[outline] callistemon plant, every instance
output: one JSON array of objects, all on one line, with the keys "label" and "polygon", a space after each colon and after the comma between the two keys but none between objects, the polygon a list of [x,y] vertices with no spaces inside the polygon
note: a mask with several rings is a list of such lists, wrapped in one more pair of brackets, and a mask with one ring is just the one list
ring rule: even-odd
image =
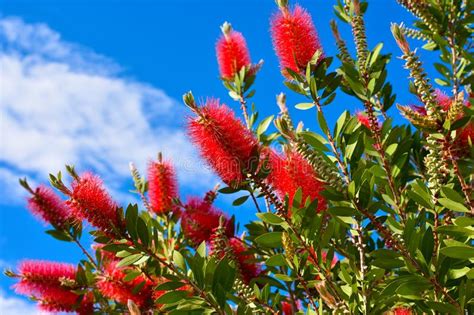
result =
[{"label": "callistemon plant", "polygon": [[[161,314],[474,314],[474,162],[474,109],[471,105],[474,78],[472,29],[474,2],[459,0],[397,0],[415,17],[413,25],[393,24],[391,30],[399,50],[388,52],[381,43],[370,48],[366,37],[364,13],[371,8],[362,0],[339,0],[335,6],[336,20],[329,24],[339,53],[333,58],[319,40],[312,18],[306,9],[285,0],[278,0],[269,27],[287,93],[297,93],[304,102],[288,105],[284,93],[277,95],[278,114],[259,120],[256,106],[248,106],[249,99],[255,94],[261,62],[253,63],[244,36],[226,22],[216,46],[220,77],[232,99],[201,98],[198,103],[191,92],[184,94],[184,102],[190,111],[183,121],[187,123],[188,135],[208,165],[224,183],[202,196],[184,196],[178,192],[173,162],[160,157],[149,162],[147,176],[143,177],[131,163],[131,173],[140,204],[120,205],[113,199],[97,175],[79,172],[67,165],[71,185],[64,183],[61,174],[49,176],[54,190],[45,186],[31,187],[25,179],[20,181],[30,194],[27,203],[32,213],[53,227],[47,232],[59,240],[77,243],[86,257],[75,266],[56,262],[24,261],[14,270],[7,270],[6,275],[17,278],[16,291],[34,299],[42,309],[53,312]],[[245,232],[226,211],[213,204],[219,194],[238,194],[230,207],[245,203],[248,216],[257,219],[245,223]],[[408,90],[395,90],[389,82],[387,66],[393,56],[402,59],[408,80]],[[302,122],[292,120],[288,107],[315,113],[318,132],[305,129]],[[434,59],[435,78],[430,78],[420,57],[422,49]],[[85,246],[81,240],[83,225],[87,226],[94,239],[92,246]],[[395,94],[412,94],[412,104],[399,104]],[[342,38],[339,26],[352,30],[352,38]],[[332,127],[327,120],[328,113],[336,113],[340,116]]]}]

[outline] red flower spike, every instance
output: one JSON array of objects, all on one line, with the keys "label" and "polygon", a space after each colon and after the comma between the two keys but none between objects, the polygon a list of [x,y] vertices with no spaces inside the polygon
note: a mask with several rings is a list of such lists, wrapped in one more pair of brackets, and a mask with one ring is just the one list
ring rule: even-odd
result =
[{"label": "red flower spike", "polygon": [[[106,266],[103,274],[97,282],[96,285],[99,291],[106,297],[114,300],[126,306],[129,299],[133,301],[139,307],[151,305],[152,301],[153,288],[156,284],[143,276],[139,276],[130,281],[124,281],[125,273],[126,268],[117,268],[117,262],[112,262]],[[132,290],[137,286],[143,282],[145,282],[144,286],[135,294]]]},{"label": "red flower spike", "polygon": [[216,53],[220,71],[221,77],[227,80],[232,80],[236,74],[240,71],[242,67],[247,67],[251,65],[251,61],[250,56],[245,39],[242,34],[231,29],[230,24],[226,22],[222,27],[223,34],[219,39],[216,45]]},{"label": "red flower spike", "polygon": [[188,131],[192,140],[199,148],[202,156],[227,185],[237,185],[245,179],[242,170],[249,167],[253,153],[257,147],[258,143],[253,134],[235,116],[233,111],[225,105],[219,105],[219,101],[214,99],[209,99],[204,106],[199,109],[199,116],[190,120],[188,124]]},{"label": "red flower spike", "polygon": [[469,142],[474,144],[474,124],[471,120],[467,125],[463,127],[459,134],[457,143],[459,147],[464,148],[468,148],[469,146]]},{"label": "red flower spike", "polygon": [[[288,74],[285,69],[288,68],[298,73],[305,71],[307,64],[312,58],[316,51],[322,49],[317,32],[311,18],[310,14],[300,6],[296,5],[292,11],[285,7],[281,8],[279,12],[274,15],[271,21],[271,32],[274,48],[279,59],[283,74],[287,77],[291,78]],[[321,55],[320,59],[324,57]]]},{"label": "red flower spike", "polygon": [[70,200],[68,202],[73,212],[77,218],[86,220],[93,226],[108,234],[113,234],[114,228],[120,228],[121,226],[117,210],[118,206],[105,189],[100,178],[90,173],[84,173],[72,183],[72,191]]},{"label": "red flower spike", "polygon": [[359,110],[356,114],[356,117],[360,124],[364,126],[369,129],[370,129],[370,122],[368,117],[364,112],[360,111]]},{"label": "red flower spike", "polygon": [[185,210],[182,215],[181,220],[181,226],[183,233],[190,242],[194,245],[198,245],[204,241],[209,242],[213,234],[213,230],[219,226],[219,218],[224,215],[226,219],[226,236],[231,238],[234,234],[234,229],[233,224],[222,211],[217,209],[207,202],[198,198],[190,198],[185,206]]},{"label": "red flower spike", "polygon": [[62,199],[49,187],[42,185],[34,190],[34,195],[28,198],[28,208],[31,212],[34,215],[43,221],[57,227],[64,227],[68,223],[73,222],[73,218],[70,209]]},{"label": "red flower spike", "polygon": [[84,296],[79,304],[80,296],[72,291],[69,287],[63,284],[69,282],[74,283],[76,275],[76,268],[70,264],[42,261],[35,261],[31,260],[22,262],[19,267],[20,282],[14,286],[17,293],[29,296],[33,296],[38,299],[40,309],[50,312],[76,312],[80,314],[91,314],[93,311],[93,301],[92,296],[88,295]]},{"label": "red flower spike", "polygon": [[241,239],[233,237],[229,239],[229,243],[238,261],[243,280],[246,283],[250,283],[251,280],[259,276],[261,272],[259,265],[252,261],[256,258],[251,254],[247,253],[248,249]]},{"label": "red flower spike", "polygon": [[[463,156],[468,154],[469,150],[469,141],[474,142],[474,122],[470,122],[466,125],[458,130],[458,135],[453,143],[456,156]],[[435,93],[436,97],[436,101],[443,111],[448,111],[452,105],[454,100],[452,99],[440,90],[436,90]],[[418,113],[427,116],[427,112],[424,106],[411,105],[410,107]],[[470,107],[471,105],[468,100],[464,102],[464,106]],[[462,113],[460,117],[457,118],[462,118]]]},{"label": "red flower spike", "polygon": [[324,190],[324,184],[316,178],[318,177],[311,165],[299,154],[295,152],[289,152],[285,158],[284,158],[276,153],[272,152],[269,157],[271,172],[267,179],[272,186],[283,199],[288,193],[290,206],[293,204],[294,195],[300,187],[302,191],[302,203],[304,204],[309,196],[310,200],[318,199],[318,205],[317,210],[322,211],[326,209],[327,205],[326,201],[319,193]]},{"label": "red flower spike", "polygon": [[75,312],[80,315],[88,315],[93,314],[93,298],[91,294],[84,295],[78,306],[79,296],[73,292],[62,289],[51,289],[39,299],[39,309],[43,311],[55,313],[60,312]]},{"label": "red flower spike", "polygon": [[149,163],[148,170],[148,182],[149,188],[148,192],[152,210],[157,214],[163,214],[167,213],[173,209],[173,198],[177,198],[177,182],[174,168],[171,163],[163,161],[160,158],[159,161],[153,161]]},{"label": "red flower spike", "polygon": [[292,305],[289,302],[283,301],[281,305],[282,305],[282,311],[284,315],[292,315],[294,314]]},{"label": "red flower spike", "polygon": [[17,293],[25,295],[40,295],[46,292],[51,288],[61,288],[61,279],[66,280],[75,280],[76,269],[73,265],[69,264],[37,260],[28,260],[22,262],[19,266],[19,273],[21,278],[20,282],[15,285],[15,289]]},{"label": "red flower spike", "polygon": [[396,315],[411,315],[413,314],[411,310],[411,309],[403,307],[399,307],[394,309],[393,310],[393,314]]}]

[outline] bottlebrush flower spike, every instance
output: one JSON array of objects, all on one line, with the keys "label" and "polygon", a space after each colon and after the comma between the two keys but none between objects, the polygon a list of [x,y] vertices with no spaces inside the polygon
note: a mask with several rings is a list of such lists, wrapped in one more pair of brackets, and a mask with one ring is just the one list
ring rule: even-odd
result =
[{"label": "bottlebrush flower spike", "polygon": [[298,73],[305,71],[307,65],[318,50],[322,50],[318,35],[309,13],[297,4],[291,12],[286,5],[282,5],[279,12],[274,15],[271,21],[271,32],[274,48],[279,59],[283,74],[287,77],[290,78],[285,69],[288,68]]},{"label": "bottlebrush flower spike", "polygon": [[80,315],[88,315],[93,314],[93,298],[91,294],[85,294],[80,301],[80,296],[75,293],[74,292],[62,289],[49,289],[46,293],[39,297],[39,301],[38,301],[40,310],[52,313],[65,312],[74,312]]},{"label": "bottlebrush flower spike", "polygon": [[177,197],[177,184],[175,171],[173,166],[170,162],[162,161],[161,154],[160,153],[158,161],[150,161],[148,168],[148,183],[149,187],[148,192],[152,210],[157,214],[163,214],[172,210],[173,206],[173,199]]},{"label": "bottlebrush flower spike", "polygon": [[34,215],[44,222],[49,223],[56,227],[61,228],[65,227],[68,223],[72,223],[74,220],[70,210],[65,201],[64,201],[50,188],[44,185],[39,186],[33,192],[29,187],[25,180],[22,180],[22,184],[32,193],[32,196],[28,198],[28,208],[31,212]]},{"label": "bottlebrush flower spike", "polygon": [[195,109],[199,117],[191,119],[188,124],[188,129],[191,139],[199,148],[202,156],[221,178],[226,184],[234,186],[240,184],[245,178],[241,171],[250,166],[252,156],[258,145],[257,141],[251,132],[235,116],[232,110],[225,105],[220,105],[218,100],[214,99],[209,99],[203,107]]},{"label": "bottlebrush flower spike", "polygon": [[287,193],[289,197],[289,205],[293,203],[294,195],[300,187],[301,188],[302,194],[302,202],[304,203],[308,197],[312,200],[318,199],[318,205],[317,210],[322,211],[326,209],[327,204],[325,199],[319,193],[324,190],[324,184],[318,180],[318,176],[308,162],[299,153],[288,151],[285,158],[274,152],[269,155],[269,161],[271,169],[271,172],[267,179],[272,186],[277,191],[281,198],[284,198]]},{"label": "bottlebrush flower spike", "polygon": [[241,239],[233,237],[229,239],[229,244],[238,262],[243,281],[248,284],[253,279],[259,276],[261,270],[258,264],[253,261],[255,258],[253,254],[247,253],[248,249]]},{"label": "bottlebrush flower spike", "polygon": [[37,260],[28,260],[22,262],[18,267],[20,279],[19,283],[14,286],[17,293],[28,295],[40,295],[52,288],[61,288],[61,281],[75,281],[76,269],[73,265],[69,264]]},{"label": "bottlebrush flower spike", "polygon": [[185,210],[181,217],[181,226],[184,236],[194,245],[198,245],[204,241],[209,242],[213,233],[213,230],[219,226],[219,218],[224,215],[225,221],[226,237],[232,237],[234,234],[234,229],[233,222],[226,217],[223,212],[217,209],[207,202],[198,198],[190,198],[185,206]]},{"label": "bottlebrush flower spike", "polygon": [[[104,273],[100,277],[96,284],[99,291],[106,297],[114,300],[126,306],[129,299],[131,300],[140,307],[151,305],[152,301],[153,287],[156,284],[149,279],[142,276],[139,276],[130,281],[124,281],[124,277],[128,274],[125,273],[126,268],[117,268],[117,262],[113,262],[105,266]],[[143,282],[146,282],[138,292],[134,293],[132,290]]]},{"label": "bottlebrush flower spike", "polygon": [[[457,103],[456,100],[449,97],[446,94],[439,90],[435,91],[436,98],[436,102],[443,111],[447,113],[447,118],[453,121],[462,117],[463,113],[462,106],[470,107],[472,105],[467,101]],[[474,141],[474,124],[471,120],[464,127],[460,128],[457,132],[458,135],[454,141],[453,145],[456,155],[461,156],[468,154],[470,142],[473,143]],[[423,106],[411,105],[410,108],[422,117],[428,117],[426,109]],[[459,94],[460,99],[463,100],[463,94]],[[403,108],[401,105],[399,108]],[[410,122],[414,123],[413,121]]]},{"label": "bottlebrush flower spike", "polygon": [[81,296],[71,291],[71,286],[75,285],[76,269],[73,265],[69,264],[45,261],[29,260],[21,263],[18,268],[20,281],[14,287],[17,293],[28,296],[34,296],[38,301],[40,309],[50,312],[70,312],[75,311],[80,314],[91,314],[93,308],[92,297],[87,295],[82,298],[79,306],[78,304]]},{"label": "bottlebrush flower spike", "polygon": [[411,309],[403,307],[399,307],[394,309],[393,310],[393,314],[396,315],[409,315],[413,314],[411,310]]},{"label": "bottlebrush flower spike", "polygon": [[250,56],[245,39],[241,33],[233,30],[230,23],[225,22],[221,27],[223,34],[219,39],[216,45],[216,51],[221,77],[227,80],[233,79],[236,73],[240,71],[242,67],[251,67],[251,61]]},{"label": "bottlebrush flower spike", "polygon": [[118,211],[117,212],[118,206],[112,199],[103,186],[101,179],[91,173],[84,173],[73,181],[70,199],[68,203],[76,217],[87,220],[90,224],[108,234],[114,234],[114,228],[120,228],[122,225],[120,221]]},{"label": "bottlebrush flower spike", "polygon": [[369,119],[365,113],[361,111],[357,111],[359,112],[356,112],[356,117],[360,124],[364,126],[369,129],[370,129],[370,123]]},{"label": "bottlebrush flower spike", "polygon": [[283,315],[292,315],[294,314],[293,307],[289,302],[284,301],[280,304],[282,305],[282,309]]}]

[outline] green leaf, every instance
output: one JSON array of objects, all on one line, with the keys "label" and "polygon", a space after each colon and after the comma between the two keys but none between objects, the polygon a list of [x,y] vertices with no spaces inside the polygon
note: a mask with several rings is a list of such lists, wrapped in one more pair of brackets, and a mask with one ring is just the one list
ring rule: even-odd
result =
[{"label": "green leaf", "polygon": [[133,240],[137,240],[138,236],[137,231],[137,223],[138,211],[138,207],[135,203],[134,205],[130,204],[127,208],[125,217],[127,230]]},{"label": "green leaf", "polygon": [[216,284],[218,283],[224,291],[229,291],[232,287],[234,283],[236,272],[235,268],[234,268],[229,265],[229,261],[225,259],[222,259],[217,265],[214,274],[214,280]]},{"label": "green leaf", "polygon": [[474,229],[470,227],[464,227],[451,225],[447,225],[445,226],[441,226],[437,228],[437,232],[441,233],[455,237],[467,237],[472,238],[474,235]]},{"label": "green leaf", "polygon": [[132,271],[126,274],[126,275],[123,279],[123,281],[127,282],[130,281],[134,280],[136,278],[142,274],[141,271]]},{"label": "green leaf", "polygon": [[373,265],[377,267],[385,269],[389,269],[398,268],[404,266],[404,262],[401,258],[400,254],[397,252],[391,250],[385,249],[379,249],[372,252],[371,256],[375,258],[371,265]]},{"label": "green leaf", "polygon": [[49,230],[45,232],[50,235],[56,239],[62,241],[70,242],[73,241],[73,238],[65,232],[57,230]]},{"label": "green leaf", "polygon": [[148,247],[149,241],[149,233],[148,228],[144,220],[140,217],[138,217],[137,220],[137,226],[136,226],[138,234],[143,246]]},{"label": "green leaf", "polygon": [[374,49],[372,53],[371,54],[370,58],[369,67],[370,67],[374,64],[378,57],[382,48],[383,48],[383,43],[379,43]]},{"label": "green leaf", "polygon": [[205,241],[203,241],[196,250],[196,253],[200,256],[204,258],[205,256],[206,258],[206,245]]},{"label": "green leaf", "polygon": [[265,264],[268,266],[274,266],[272,267],[281,266],[286,266],[287,264],[285,256],[282,254],[276,254],[278,255],[271,256],[271,257],[267,259]]},{"label": "green leaf", "polygon": [[448,303],[437,302],[433,301],[426,301],[425,303],[427,304],[430,309],[440,312],[443,314],[458,314],[458,310],[452,305]]},{"label": "green leaf", "polygon": [[173,254],[173,260],[174,262],[180,269],[185,270],[186,270],[186,265],[185,260],[182,254],[178,251],[174,251]]},{"label": "green leaf", "polygon": [[279,247],[281,246],[282,232],[270,232],[261,235],[255,238],[255,242],[260,245],[266,247],[272,248]]},{"label": "green leaf", "polygon": [[318,111],[318,119],[319,125],[324,133],[328,133],[329,131],[329,129],[326,121],[322,112],[320,111]]},{"label": "green leaf", "polygon": [[244,195],[246,196],[242,196],[233,201],[232,205],[234,206],[238,206],[243,204],[244,203],[246,202],[249,197],[249,195]]},{"label": "green leaf", "polygon": [[161,284],[156,287],[155,291],[166,291],[175,290],[185,285],[185,283],[178,281],[168,281]]},{"label": "green leaf", "polygon": [[284,220],[275,214],[268,212],[265,212],[261,213],[256,213],[257,217],[258,217],[263,221],[269,224],[274,225],[278,225],[284,222]]},{"label": "green leaf", "polygon": [[469,212],[469,211],[463,204],[447,198],[439,198],[438,200],[440,204],[449,209],[454,211],[461,212]]},{"label": "green leaf", "polygon": [[282,281],[289,282],[294,281],[292,280],[294,279],[289,276],[285,274],[275,274],[274,277]]},{"label": "green leaf", "polygon": [[465,200],[458,192],[451,188],[446,186],[445,186],[441,188],[442,195],[447,198],[459,203],[463,204],[465,201]]},{"label": "green leaf", "polygon": [[122,259],[117,265],[117,267],[122,267],[130,265],[136,262],[144,256],[141,254],[132,254]]},{"label": "green leaf", "polygon": [[402,284],[397,288],[396,292],[397,294],[409,299],[421,299],[424,292],[428,289],[432,287],[432,284],[422,278],[418,278],[417,280],[409,281]]},{"label": "green leaf", "polygon": [[268,128],[273,120],[274,116],[275,115],[272,115],[266,118],[261,122],[260,123],[257,128],[256,131],[257,136],[258,136],[264,133]]},{"label": "green leaf", "polygon": [[174,291],[168,292],[158,298],[156,301],[157,304],[173,304],[185,298],[189,293],[185,291],[175,290],[177,291]]},{"label": "green leaf", "polygon": [[440,248],[440,253],[448,257],[462,259],[469,259],[474,258],[474,248],[470,246],[448,246],[450,247],[445,247],[441,249]]},{"label": "green leaf", "polygon": [[313,103],[300,103],[295,105],[295,108],[302,110],[307,110],[312,108],[316,105]]},{"label": "green leaf", "polygon": [[426,230],[422,240],[422,246],[421,251],[426,261],[429,262],[431,260],[434,248],[434,236],[431,227],[427,227],[429,228]]},{"label": "green leaf", "polygon": [[338,216],[353,216],[357,214],[357,212],[354,208],[348,207],[338,206],[340,207],[332,207],[328,209],[328,212],[333,215]]}]

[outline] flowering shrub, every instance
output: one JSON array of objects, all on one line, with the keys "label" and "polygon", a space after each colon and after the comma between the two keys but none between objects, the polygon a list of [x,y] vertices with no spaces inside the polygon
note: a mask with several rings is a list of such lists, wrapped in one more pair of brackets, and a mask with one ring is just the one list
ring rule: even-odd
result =
[{"label": "flowering shrub", "polygon": [[[5,274],[18,279],[15,290],[36,300],[42,309],[53,312],[159,314],[383,314],[461,314],[474,312],[474,247],[473,140],[474,122],[471,104],[473,76],[472,1],[398,0],[417,19],[412,27],[393,24],[392,31],[410,77],[410,92],[418,97],[419,104],[396,106],[410,124],[394,125],[388,112],[397,99],[387,79],[387,66],[391,57],[383,52],[382,43],[369,50],[365,34],[364,13],[368,7],[366,2],[359,0],[338,1],[335,10],[337,17],[352,30],[356,54],[352,56],[334,21],[330,23],[339,52],[337,62],[325,55],[309,13],[298,5],[290,6],[287,0],[277,0],[278,9],[271,19],[271,33],[286,87],[308,100],[295,106],[301,110],[315,111],[321,135],[292,122],[283,93],[277,96],[280,113],[257,122],[258,113],[246,105],[255,92],[252,88],[262,63],[252,64],[244,36],[225,23],[216,47],[222,81],[243,114],[243,122],[229,106],[213,98],[198,105],[191,93],[184,94],[184,102],[191,112],[188,122],[189,135],[204,159],[227,186],[210,190],[205,196],[183,198],[178,191],[172,161],[159,160],[150,162],[146,179],[131,165],[132,178],[143,204],[121,207],[111,198],[98,177],[90,173],[78,174],[72,166],[65,167],[73,180],[69,188],[60,175],[50,175],[52,185],[67,201],[45,186],[31,188],[25,179],[19,182],[29,191],[28,207],[33,214],[53,227],[47,233],[60,240],[77,243],[86,256],[77,266],[53,262],[27,260]],[[237,193],[241,195],[232,204],[253,203],[259,219],[246,224],[246,233],[237,236],[234,220],[212,204],[219,194]],[[417,53],[410,46],[407,37],[440,57],[434,65],[440,76],[433,81],[446,92],[437,90],[424,71]],[[333,110],[336,93],[347,93],[361,106],[357,112],[343,111],[333,128],[328,127],[326,112]],[[92,228],[94,254],[90,254],[80,241],[84,221]],[[277,129],[274,133],[266,132],[272,121]]]}]

